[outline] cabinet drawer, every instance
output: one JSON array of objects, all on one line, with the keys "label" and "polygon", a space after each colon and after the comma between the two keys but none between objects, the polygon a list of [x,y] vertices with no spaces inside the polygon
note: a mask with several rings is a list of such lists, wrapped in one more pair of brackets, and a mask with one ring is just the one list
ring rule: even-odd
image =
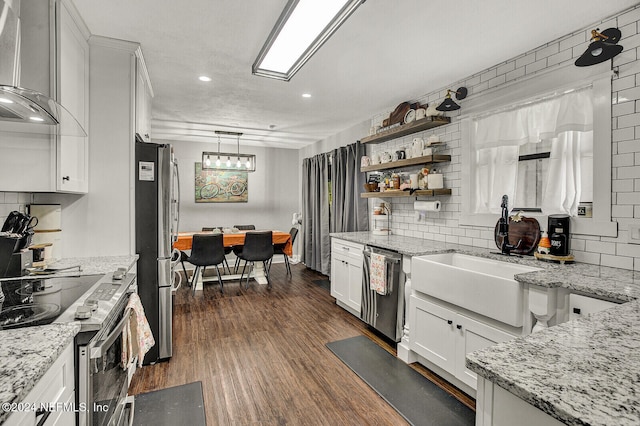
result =
[{"label": "cabinet drawer", "polygon": [[336,255],[341,255],[346,256],[354,260],[362,260],[362,253],[364,249],[363,245],[347,241],[341,240],[332,239],[331,252]]},{"label": "cabinet drawer", "polygon": [[[29,393],[22,402],[26,404],[30,404],[40,408],[40,404],[47,404],[52,408],[52,412],[48,418],[44,425],[63,424],[56,421],[72,417],[75,420],[74,405],[66,405],[67,402],[73,403],[75,401],[74,392],[74,372],[73,341],[60,355],[59,357]],[[15,412],[7,419],[5,425],[9,426],[18,425],[32,425],[36,424],[35,411]],[[68,416],[70,412],[72,416]]]},{"label": "cabinet drawer", "polygon": [[573,293],[569,295],[570,319],[575,319],[619,305],[617,303],[585,296]]}]

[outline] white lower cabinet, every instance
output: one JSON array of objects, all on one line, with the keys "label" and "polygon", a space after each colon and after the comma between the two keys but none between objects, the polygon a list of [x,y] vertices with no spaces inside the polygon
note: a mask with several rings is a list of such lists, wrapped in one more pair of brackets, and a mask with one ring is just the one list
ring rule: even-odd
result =
[{"label": "white lower cabinet", "polygon": [[490,325],[486,324],[454,310],[417,296],[413,294],[410,299],[410,318],[411,330],[410,349],[472,388],[477,389],[477,378],[475,373],[465,367],[466,354],[505,341],[513,339],[515,336]]},{"label": "white lower cabinet", "polygon": [[6,426],[31,426],[35,425],[44,426],[51,426],[55,425],[66,426],[75,424],[74,358],[73,349],[74,345],[72,341],[54,363],[28,394],[20,404],[27,409],[16,411],[9,416],[4,424]]},{"label": "white lower cabinet", "polygon": [[337,303],[343,307],[347,307],[350,312],[359,316],[361,307],[362,285],[362,281],[363,245],[342,240],[332,239],[331,254],[331,295],[336,298]]}]

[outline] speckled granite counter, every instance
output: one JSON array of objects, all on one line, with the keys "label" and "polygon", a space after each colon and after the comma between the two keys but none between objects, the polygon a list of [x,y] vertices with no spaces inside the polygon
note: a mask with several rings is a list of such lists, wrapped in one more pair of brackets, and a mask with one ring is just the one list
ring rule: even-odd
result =
[{"label": "speckled granite counter", "polygon": [[[56,324],[12,330],[6,330],[1,332],[2,345],[0,345],[0,403],[11,402],[21,402],[57,359],[61,353],[72,341],[80,329],[80,325],[75,322],[67,324]],[[0,424],[4,422],[9,413],[0,410]]]},{"label": "speckled granite counter", "polygon": [[640,298],[640,273],[632,271],[582,263],[568,264],[563,265],[540,261],[531,256],[504,256],[497,253],[497,248],[488,249],[395,235],[387,236],[378,236],[368,232],[350,232],[346,233],[331,233],[332,237],[367,245],[371,245],[397,251],[402,254],[410,256],[416,256],[449,252],[458,252],[513,263],[522,264],[542,269],[539,271],[516,275],[518,282],[546,287],[562,287],[594,297],[610,299],[615,301],[624,302]]},{"label": "speckled granite counter", "polygon": [[[115,256],[68,258],[58,260],[47,265],[47,268],[56,269],[74,268],[68,270],[64,270],[50,274],[44,275],[35,275],[33,276],[52,277],[77,276],[94,275],[100,275],[112,272],[120,268],[131,269],[135,264],[139,256],[137,255],[125,255],[121,256]],[[26,277],[14,277],[12,278],[3,278],[2,280],[22,279]]]},{"label": "speckled granite counter", "polygon": [[47,266],[50,268],[60,269],[75,266],[80,266],[80,273],[78,270],[62,271],[55,274],[54,276],[70,276],[85,275],[104,274],[115,271],[119,268],[127,268],[128,271],[137,261],[139,255],[127,255],[123,256],[111,256],[97,257],[75,258],[68,258],[59,260]]},{"label": "speckled granite counter", "polygon": [[561,324],[534,334],[482,350],[467,355],[467,367],[555,418],[569,425],[640,425],[640,301],[634,301],[587,317]]},{"label": "speckled granite counter", "polygon": [[640,299],[640,273],[621,269],[579,263],[563,265],[539,261],[532,257],[508,257],[492,253],[498,249],[486,249],[399,236],[375,236],[368,232],[351,233],[331,234],[333,237],[394,250],[406,255],[414,256],[454,251],[514,263],[539,267],[540,271],[516,275],[516,279],[525,284],[547,287],[561,287],[593,297],[609,299],[620,302],[629,302],[583,318],[561,324],[523,338],[519,338],[467,355],[467,367],[558,420],[571,425],[640,425]]},{"label": "speckled granite counter", "polygon": [[[77,321],[64,324],[57,323],[41,326],[0,331],[0,339],[2,343],[0,347],[0,403],[9,402],[21,402],[38,381],[55,361],[64,348],[72,341],[80,329],[80,325]],[[76,258],[63,259],[48,266],[52,268],[63,268],[80,265],[81,270],[76,269],[43,276],[47,278],[55,277],[95,275],[102,275],[123,268],[131,269],[138,259],[137,255]],[[5,420],[7,413],[0,411],[0,424]],[[15,277],[20,279],[25,277]]]}]

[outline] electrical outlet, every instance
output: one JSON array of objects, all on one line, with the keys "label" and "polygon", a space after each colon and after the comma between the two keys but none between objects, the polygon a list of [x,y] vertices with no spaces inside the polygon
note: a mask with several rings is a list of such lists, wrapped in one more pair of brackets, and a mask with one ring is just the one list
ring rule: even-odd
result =
[{"label": "electrical outlet", "polygon": [[640,224],[630,224],[629,227],[629,243],[634,244],[640,244]]}]

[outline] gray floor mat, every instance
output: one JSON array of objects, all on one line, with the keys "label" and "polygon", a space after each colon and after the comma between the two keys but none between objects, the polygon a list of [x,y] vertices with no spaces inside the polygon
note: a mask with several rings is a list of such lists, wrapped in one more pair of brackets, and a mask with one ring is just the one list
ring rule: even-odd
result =
[{"label": "gray floor mat", "polygon": [[200,381],[187,384],[141,394],[135,396],[135,412],[133,425],[142,426],[164,426],[187,425],[191,426],[206,425],[203,397],[202,383]]},{"label": "gray floor mat", "polygon": [[454,426],[475,424],[475,412],[401,361],[383,349],[365,336],[357,336],[348,339],[327,343],[327,347],[408,421],[413,425]]}]

